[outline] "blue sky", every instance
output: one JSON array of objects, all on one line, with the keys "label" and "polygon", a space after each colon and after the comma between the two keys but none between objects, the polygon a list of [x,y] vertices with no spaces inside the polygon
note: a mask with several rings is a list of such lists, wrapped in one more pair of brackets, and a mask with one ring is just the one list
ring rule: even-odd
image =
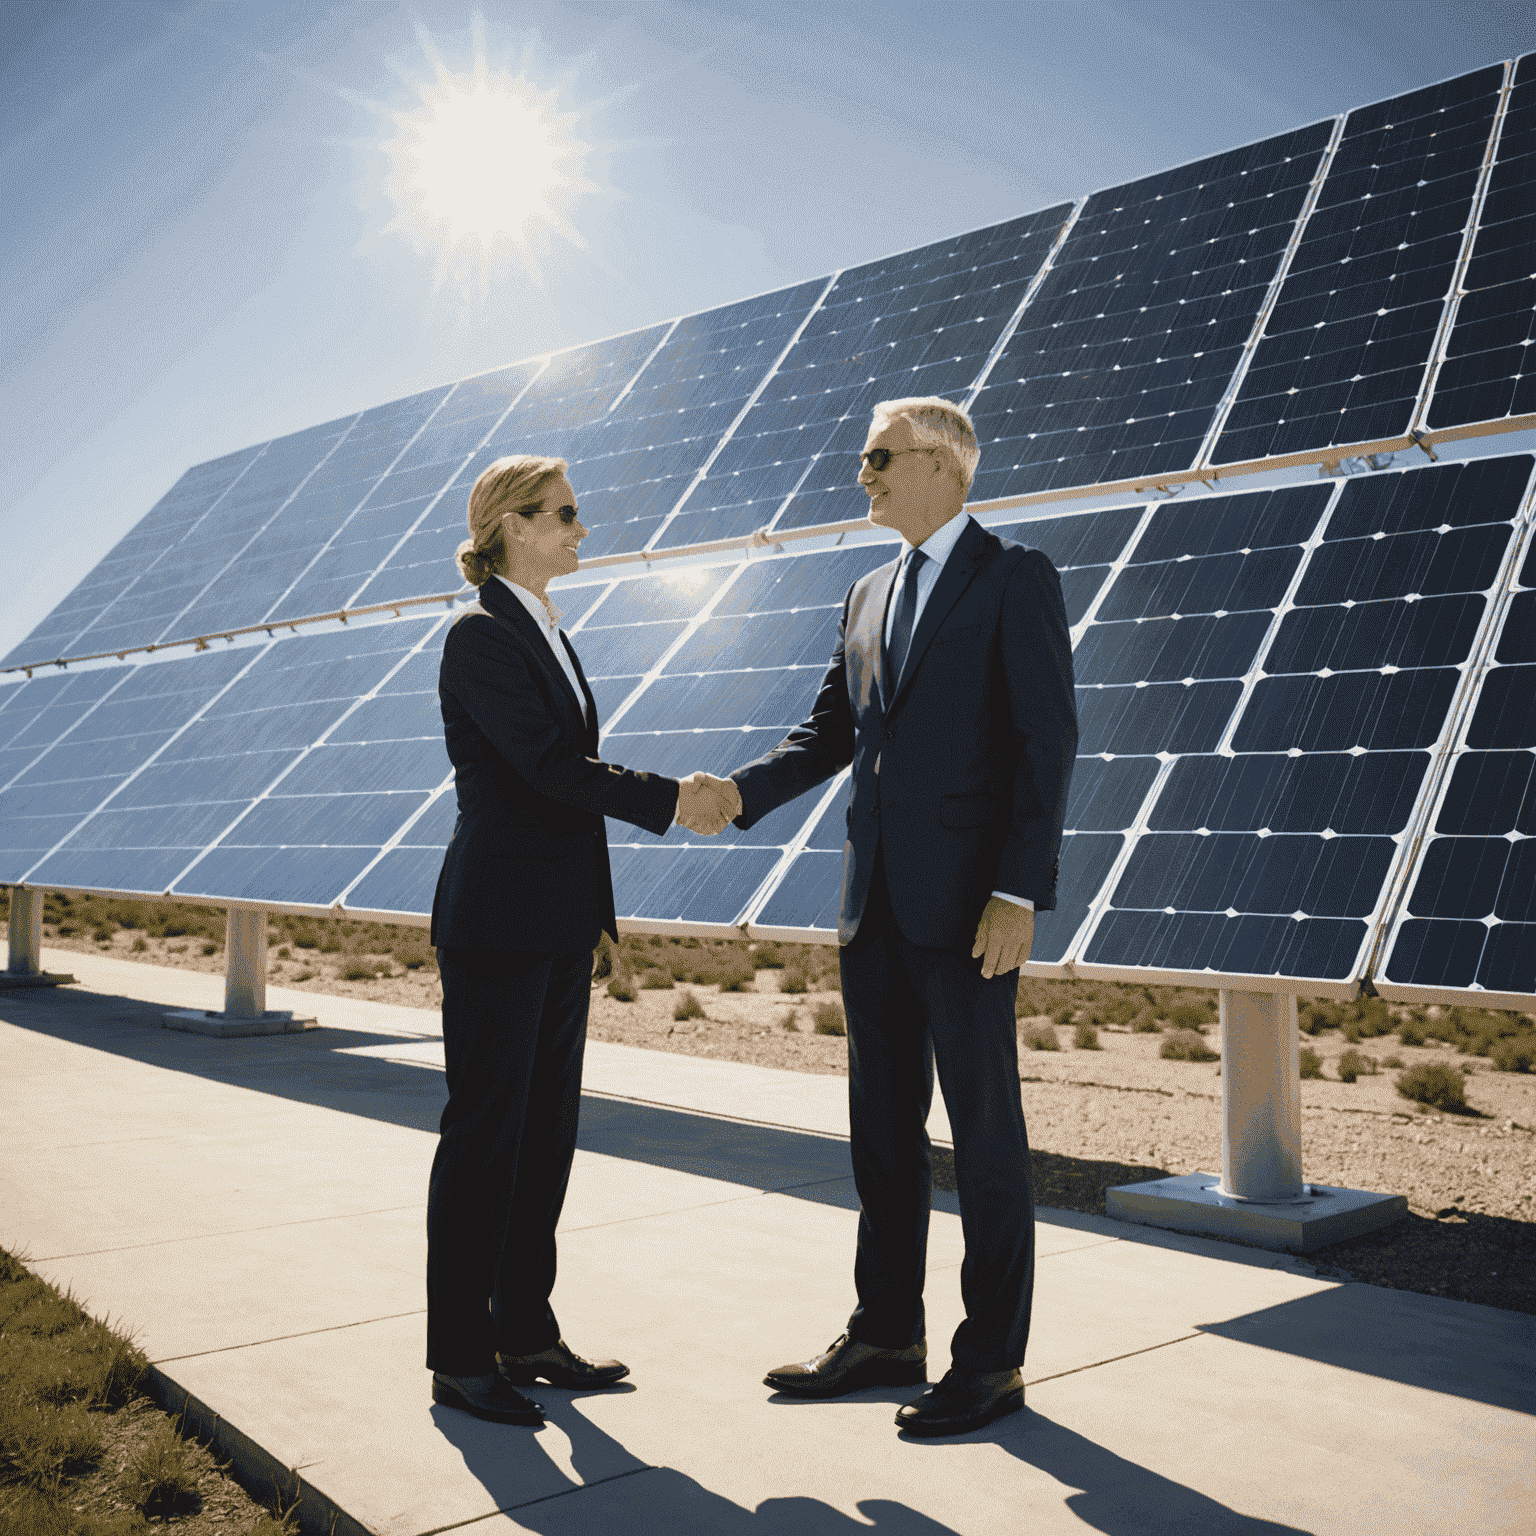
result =
[{"label": "blue sky", "polygon": [[[525,6],[492,0],[339,0],[0,0],[0,178],[8,233],[0,249],[0,531],[6,552],[0,654],[24,635],[192,463],[446,380],[828,272],[1148,173],[1536,47],[1536,14],[1525,2],[1388,0],[963,0],[955,4],[581,0]],[[384,145],[432,72],[431,49],[455,72],[470,67],[478,12],[487,59],[550,90],[586,145],[589,191],[568,209],[581,246],[552,233],[534,243],[540,282],[508,258],[479,281],[437,274],[433,257],[392,230]]]}]

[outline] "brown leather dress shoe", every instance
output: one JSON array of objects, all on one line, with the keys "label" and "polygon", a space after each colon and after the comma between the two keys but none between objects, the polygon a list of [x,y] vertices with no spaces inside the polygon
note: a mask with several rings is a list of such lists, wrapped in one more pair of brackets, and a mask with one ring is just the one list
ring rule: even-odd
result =
[{"label": "brown leather dress shoe", "polygon": [[823,1353],[807,1361],[786,1365],[768,1372],[763,1383],[784,1394],[812,1398],[832,1398],[877,1385],[908,1385],[926,1381],[926,1342],[903,1349],[883,1349],[855,1341],[845,1332]]},{"label": "brown leather dress shoe", "polygon": [[905,1405],[898,1411],[895,1421],[900,1428],[915,1434],[935,1436],[960,1434],[981,1427],[997,1418],[1023,1408],[1025,1391],[1019,1369],[990,1373],[961,1373],[952,1369],[919,1399]]},{"label": "brown leather dress shoe", "polygon": [[432,1398],[434,1402],[466,1412],[478,1418],[498,1422],[538,1426],[544,1424],[544,1411],[542,1405],[520,1393],[498,1374],[483,1378],[460,1378],[434,1372],[432,1384]]},{"label": "brown leather dress shoe", "polygon": [[615,1360],[588,1361],[578,1355],[561,1339],[549,1349],[534,1354],[518,1356],[497,1354],[498,1369],[503,1379],[517,1386],[529,1385],[539,1378],[556,1387],[579,1389],[611,1386],[629,1374],[629,1367]]}]

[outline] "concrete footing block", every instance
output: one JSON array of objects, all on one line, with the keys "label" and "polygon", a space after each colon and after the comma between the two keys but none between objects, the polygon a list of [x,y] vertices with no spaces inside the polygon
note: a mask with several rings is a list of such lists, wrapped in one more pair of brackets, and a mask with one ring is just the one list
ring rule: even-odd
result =
[{"label": "concrete footing block", "polygon": [[1107,1189],[1106,1214],[1115,1219],[1251,1244],[1281,1251],[1305,1253],[1388,1226],[1407,1215],[1406,1197],[1307,1183],[1301,1196],[1284,1202],[1256,1202],[1221,1194],[1216,1174],[1198,1173]]},{"label": "concrete footing block", "polygon": [[74,974],[41,972],[16,972],[0,971],[0,991],[11,989],[55,986],[76,983]]},{"label": "concrete footing block", "polygon": [[315,1017],[302,1015],[289,1011],[268,1011],[253,1017],[230,1016],[222,1012],[185,1009],[162,1013],[163,1026],[174,1030],[197,1033],[217,1038],[236,1038],[302,1032],[320,1027]]}]

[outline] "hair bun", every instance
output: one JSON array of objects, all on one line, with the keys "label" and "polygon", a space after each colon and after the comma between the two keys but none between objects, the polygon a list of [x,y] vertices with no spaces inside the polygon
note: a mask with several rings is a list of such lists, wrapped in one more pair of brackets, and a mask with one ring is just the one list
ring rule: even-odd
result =
[{"label": "hair bun", "polygon": [[467,539],[458,546],[456,553],[457,564],[464,580],[471,586],[479,587],[489,580],[494,571],[494,563],[487,553],[476,550],[472,541]]}]

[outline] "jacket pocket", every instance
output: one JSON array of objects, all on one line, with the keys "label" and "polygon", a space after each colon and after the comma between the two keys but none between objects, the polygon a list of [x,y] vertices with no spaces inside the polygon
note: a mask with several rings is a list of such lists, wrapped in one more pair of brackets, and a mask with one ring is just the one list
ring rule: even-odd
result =
[{"label": "jacket pocket", "polygon": [[945,795],[940,802],[940,824],[946,827],[957,828],[984,826],[994,818],[993,802],[989,795]]}]

